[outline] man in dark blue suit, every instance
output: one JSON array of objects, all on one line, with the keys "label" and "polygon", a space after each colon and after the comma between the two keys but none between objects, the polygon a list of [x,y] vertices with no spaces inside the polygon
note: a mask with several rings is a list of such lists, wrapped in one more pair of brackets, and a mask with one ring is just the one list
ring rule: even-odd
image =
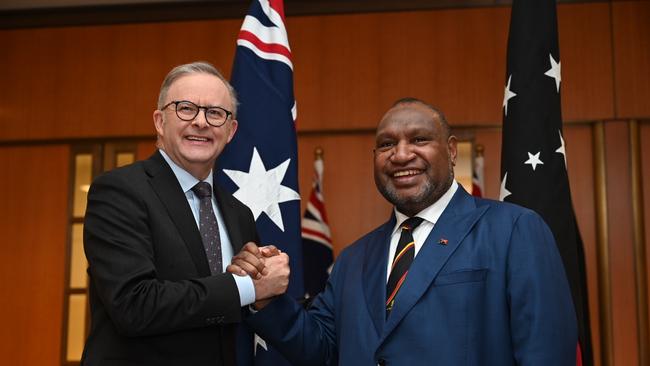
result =
[{"label": "man in dark blue suit", "polygon": [[[275,346],[297,365],[476,365],[485,366],[532,365],[575,366],[576,321],[566,276],[550,230],[537,213],[515,205],[472,197],[455,181],[453,169],[457,154],[457,142],[441,112],[417,99],[407,98],[399,101],[385,114],[377,129],[374,157],[375,182],[382,195],[394,205],[394,211],[388,221],[347,248],[339,255],[326,287],[307,311],[285,294],[269,302],[255,304],[259,310],[245,320],[260,336]],[[408,234],[402,234],[401,224],[412,217],[419,217]],[[408,261],[406,271],[394,280],[393,274],[409,254],[413,259]],[[401,236],[408,236],[410,242],[403,249],[399,243]],[[245,265],[244,259],[235,258],[234,264]]]}]

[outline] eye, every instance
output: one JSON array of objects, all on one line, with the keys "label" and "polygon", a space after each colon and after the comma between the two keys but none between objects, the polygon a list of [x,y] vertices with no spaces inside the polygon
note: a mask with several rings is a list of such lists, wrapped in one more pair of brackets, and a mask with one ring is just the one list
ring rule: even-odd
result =
[{"label": "eye", "polygon": [[383,152],[389,150],[395,146],[395,142],[391,141],[381,141],[376,144],[376,150]]},{"label": "eye", "polygon": [[219,119],[225,119],[227,115],[226,111],[220,108],[210,108],[207,110],[207,114],[208,114],[210,118]]},{"label": "eye", "polygon": [[413,144],[414,143],[420,145],[428,143],[430,140],[430,138],[423,136],[417,136],[412,139]]},{"label": "eye", "polygon": [[182,102],[177,104],[177,112],[189,115],[195,114],[197,110],[197,106],[187,102]]}]

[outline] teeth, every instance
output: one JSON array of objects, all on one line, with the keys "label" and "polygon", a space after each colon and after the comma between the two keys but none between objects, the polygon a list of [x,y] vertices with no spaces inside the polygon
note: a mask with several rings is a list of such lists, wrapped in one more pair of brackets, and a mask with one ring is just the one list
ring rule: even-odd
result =
[{"label": "teeth", "polygon": [[417,170],[407,170],[405,171],[401,171],[394,173],[393,177],[400,177],[405,176],[418,174],[420,172]]},{"label": "teeth", "polygon": [[190,140],[199,141],[203,141],[203,142],[207,141],[207,138],[194,136],[188,136],[187,138]]}]

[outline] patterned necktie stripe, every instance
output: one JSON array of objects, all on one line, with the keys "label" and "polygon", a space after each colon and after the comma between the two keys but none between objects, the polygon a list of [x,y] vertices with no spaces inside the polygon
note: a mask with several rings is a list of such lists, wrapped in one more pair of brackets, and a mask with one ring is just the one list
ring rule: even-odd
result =
[{"label": "patterned necktie stripe", "polygon": [[408,271],[406,271],[399,280],[395,288],[391,294],[389,296],[386,302],[386,306],[391,308],[392,310],[392,303],[394,300],[394,298],[401,287],[408,273]]},{"label": "patterned necktie stripe", "polygon": [[424,219],[415,216],[404,221],[400,226],[401,232],[396,251],[390,271],[389,278],[387,284],[386,315],[388,316],[393,307],[397,295],[406,278],[410,266],[415,256],[415,245],[412,232]]},{"label": "patterned necktie stripe", "polygon": [[403,250],[398,253],[393,261],[392,268],[391,266],[391,271],[394,269],[397,263],[405,253],[409,251],[410,249],[414,249],[414,241],[409,242]]}]

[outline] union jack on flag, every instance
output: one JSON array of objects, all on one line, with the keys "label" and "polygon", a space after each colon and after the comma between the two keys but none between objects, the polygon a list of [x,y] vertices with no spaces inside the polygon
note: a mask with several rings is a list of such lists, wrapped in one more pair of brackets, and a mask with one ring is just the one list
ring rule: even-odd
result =
[{"label": "union jack on flag", "polygon": [[[291,257],[291,274],[288,294],[296,298],[301,298],[304,292],[300,222],[300,200],[298,185],[297,142],[295,126],[296,108],[293,90],[293,67],[284,19],[283,0],[258,0],[253,2],[243,23],[238,37],[231,82],[237,93],[240,105],[236,118],[239,124],[234,138],[221,155],[217,163],[217,175],[221,184],[232,192],[235,197],[247,205],[253,213],[260,237],[260,245],[274,244]],[[246,334],[242,326],[238,341],[238,364],[273,365],[288,364],[259,337]]]},{"label": "union jack on flag", "polygon": [[309,301],[324,289],[326,283],[330,273],[333,260],[332,241],[322,191],[324,165],[322,156],[323,152],[321,148],[317,148],[316,153],[316,158],[314,162],[314,175],[312,189],[302,221],[303,254],[304,258],[304,281],[306,296],[306,300]]}]

